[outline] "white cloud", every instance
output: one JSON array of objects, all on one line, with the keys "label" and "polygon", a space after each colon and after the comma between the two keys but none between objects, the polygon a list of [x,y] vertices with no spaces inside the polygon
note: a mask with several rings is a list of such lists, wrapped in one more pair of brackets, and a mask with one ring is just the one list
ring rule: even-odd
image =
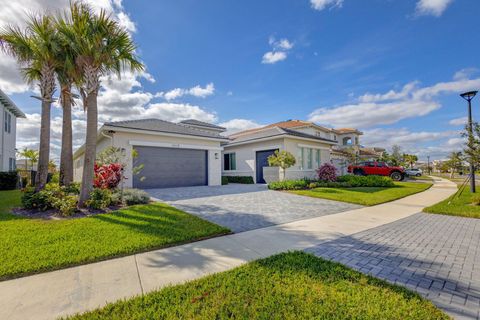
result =
[{"label": "white cloud", "polygon": [[167,101],[174,100],[187,95],[203,98],[214,94],[215,88],[213,83],[209,83],[203,88],[199,85],[193,87],[189,89],[177,88],[171,90],[166,92],[162,92],[156,95],[156,97],[164,97]]},{"label": "white cloud", "polygon": [[266,53],[265,53],[262,59],[262,63],[265,64],[274,64],[287,58],[287,53],[283,52],[268,52]]},{"label": "white cloud", "polygon": [[466,117],[461,117],[459,118],[453,119],[449,121],[449,124],[455,126],[463,126],[467,124],[468,118]]},{"label": "white cloud", "polygon": [[471,77],[479,71],[477,68],[471,67],[469,68],[465,68],[455,73],[454,77],[452,78],[455,80],[462,80],[471,78]]},{"label": "white cloud", "polygon": [[389,103],[362,103],[346,105],[338,107],[326,108],[320,108],[316,110],[309,115],[309,120],[319,123],[327,124],[336,127],[349,127],[364,128],[376,125],[388,124],[392,124],[404,119],[426,115],[435,110],[440,109],[440,104],[436,102],[412,101],[400,101]]},{"label": "white cloud", "polygon": [[[32,13],[41,13],[45,12],[58,13],[67,9],[69,5],[69,0],[17,0],[15,1],[3,1],[0,7],[0,28],[10,25],[17,25],[21,27],[25,25],[25,21],[28,15]],[[19,68],[15,60],[4,53],[0,51],[0,88],[8,94],[15,93],[29,92],[32,88],[26,85],[20,73]],[[135,32],[135,25],[130,19],[128,15],[124,10],[121,0],[88,0],[87,3],[90,3],[95,10],[103,9],[108,13],[130,32]]]},{"label": "white cloud", "polygon": [[350,126],[361,128],[365,128],[385,124],[392,124],[401,120],[426,115],[440,108],[440,103],[434,99],[442,94],[451,94],[474,89],[480,87],[480,78],[470,80],[465,79],[448,82],[443,82],[427,87],[419,87],[417,82],[411,82],[406,85],[399,91],[391,90],[386,93],[376,94],[367,93],[359,97],[357,103],[348,104],[335,107],[325,107],[314,110],[309,116],[309,120],[330,125],[337,127]]},{"label": "white cloud", "polygon": [[454,0],[419,0],[416,6],[416,10],[417,14],[422,15],[432,15],[437,17],[441,16],[446,9],[453,1]]},{"label": "white cloud", "polygon": [[262,125],[252,120],[244,119],[233,119],[228,121],[220,123],[219,125],[226,128],[228,130],[224,133],[227,135],[231,135],[231,134],[245,130],[261,127]]},{"label": "white cloud", "polygon": [[272,48],[272,50],[265,53],[262,58],[262,64],[274,64],[278,62],[286,59],[288,55],[288,51],[294,47],[294,44],[287,39],[283,38],[277,41],[274,36],[270,36],[269,40],[269,44]]},{"label": "white cloud", "polygon": [[311,6],[316,10],[320,11],[328,7],[342,7],[344,0],[310,0]]},{"label": "white cloud", "polygon": [[422,160],[429,156],[433,159],[445,158],[450,152],[463,150],[465,140],[460,137],[460,132],[454,130],[440,131],[434,132],[422,131],[418,132],[412,131],[406,128],[391,128],[387,129],[379,128],[375,128],[370,130],[365,130],[361,142],[364,145],[388,148],[396,144],[401,146],[403,152],[418,155]]},{"label": "white cloud", "polygon": [[193,96],[198,97],[204,98],[208,96],[213,95],[215,90],[214,85],[213,83],[208,83],[205,88],[202,88],[202,87],[198,85],[188,90],[188,94]]}]

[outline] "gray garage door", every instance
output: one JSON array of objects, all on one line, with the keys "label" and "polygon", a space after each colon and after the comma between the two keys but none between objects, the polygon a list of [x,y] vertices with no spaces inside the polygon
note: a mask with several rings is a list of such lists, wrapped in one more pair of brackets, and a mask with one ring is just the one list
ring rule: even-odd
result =
[{"label": "gray garage door", "polygon": [[208,181],[207,150],[201,150],[170,148],[135,146],[139,156],[134,159],[134,165],[144,164],[144,168],[141,172],[133,177],[133,186],[136,188],[161,188],[178,187],[207,185]]}]

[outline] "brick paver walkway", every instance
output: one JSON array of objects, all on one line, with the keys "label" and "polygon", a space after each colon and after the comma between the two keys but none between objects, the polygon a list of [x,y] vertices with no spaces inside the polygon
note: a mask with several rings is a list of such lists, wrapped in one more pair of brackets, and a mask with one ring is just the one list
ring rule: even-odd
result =
[{"label": "brick paver walkway", "polygon": [[228,227],[234,232],[241,232],[290,222],[333,214],[359,208],[362,206],[340,202],[301,196],[282,192],[268,190],[265,185],[251,185],[232,184],[224,186],[207,186],[183,188],[153,189],[146,190],[151,196],[166,202],[180,209],[220,225]]},{"label": "brick paver walkway", "polygon": [[480,319],[480,219],[474,219],[418,213],[412,216],[389,224],[324,243],[307,250],[319,256],[337,261],[360,271],[415,290],[457,319]]}]

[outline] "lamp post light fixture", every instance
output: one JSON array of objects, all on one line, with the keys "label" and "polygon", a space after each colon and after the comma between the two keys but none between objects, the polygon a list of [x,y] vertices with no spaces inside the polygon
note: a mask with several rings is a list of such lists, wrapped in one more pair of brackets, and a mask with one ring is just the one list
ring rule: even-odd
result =
[{"label": "lamp post light fixture", "polygon": [[430,167],[430,157],[428,154],[427,159],[427,170],[429,176],[431,174]]},{"label": "lamp post light fixture", "polygon": [[[468,101],[468,133],[469,139],[470,141],[473,137],[473,126],[472,115],[471,100],[475,97],[478,92],[479,91],[471,91],[460,94],[461,97],[467,101]],[[475,178],[475,169],[474,164],[472,159],[470,162],[470,189],[471,193],[475,193],[476,191]]]}]

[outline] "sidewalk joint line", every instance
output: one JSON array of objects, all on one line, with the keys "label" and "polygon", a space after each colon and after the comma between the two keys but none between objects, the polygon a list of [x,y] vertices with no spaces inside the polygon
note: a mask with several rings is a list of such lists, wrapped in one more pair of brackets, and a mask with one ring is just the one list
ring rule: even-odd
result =
[{"label": "sidewalk joint line", "polygon": [[141,278],[138,266],[137,258],[137,254],[134,254],[134,258],[137,274],[138,278],[141,291],[142,296],[144,295],[144,291]]}]

